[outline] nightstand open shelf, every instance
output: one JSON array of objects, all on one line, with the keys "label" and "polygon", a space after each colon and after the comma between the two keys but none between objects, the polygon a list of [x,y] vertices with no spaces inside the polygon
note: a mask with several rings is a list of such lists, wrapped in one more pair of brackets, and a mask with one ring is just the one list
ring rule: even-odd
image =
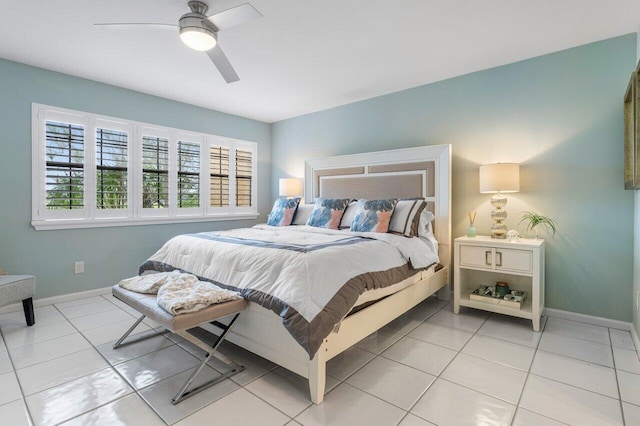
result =
[{"label": "nightstand open shelf", "polygon": [[[473,238],[463,237],[455,239],[454,300],[454,312],[458,314],[460,306],[468,307],[532,320],[534,330],[539,331],[540,323],[540,317],[544,308],[544,240],[533,240],[523,239],[513,242],[493,239],[483,236]],[[526,296],[520,308],[501,305],[488,302],[470,299],[469,294],[481,286],[494,286],[497,281],[508,282],[510,290],[517,290],[526,292]]]},{"label": "nightstand open shelf", "polygon": [[461,294],[459,305],[462,306],[474,308],[506,315],[508,315],[528,319],[532,319],[532,305],[531,298],[526,298],[521,308],[520,309],[506,306],[496,305],[485,302],[473,300],[469,299],[469,294]]}]

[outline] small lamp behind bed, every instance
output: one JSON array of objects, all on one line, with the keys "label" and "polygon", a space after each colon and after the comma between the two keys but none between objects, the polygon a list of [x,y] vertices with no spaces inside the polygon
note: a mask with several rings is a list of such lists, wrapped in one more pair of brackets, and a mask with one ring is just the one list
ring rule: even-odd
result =
[{"label": "small lamp behind bed", "polygon": [[303,194],[303,185],[301,179],[291,178],[280,178],[279,181],[279,195],[285,197],[290,198],[304,195]]}]

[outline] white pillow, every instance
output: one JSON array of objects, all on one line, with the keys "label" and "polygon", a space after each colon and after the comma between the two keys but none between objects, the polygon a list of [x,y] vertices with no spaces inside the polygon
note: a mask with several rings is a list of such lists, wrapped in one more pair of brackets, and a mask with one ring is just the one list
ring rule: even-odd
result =
[{"label": "white pillow", "polygon": [[306,205],[308,204],[299,204],[296,210],[294,218],[291,225],[305,225],[312,212],[314,208],[314,204]]},{"label": "white pillow", "polygon": [[397,203],[389,225],[389,233],[401,234],[410,237],[418,236],[418,230],[421,213],[426,210],[427,202],[420,199],[416,199],[412,200],[401,200]]},{"label": "white pillow", "polygon": [[418,237],[428,245],[431,247],[434,253],[438,253],[438,242],[433,234],[432,223],[435,217],[433,213],[429,211],[425,208],[422,213],[420,217],[420,221],[418,231]]},{"label": "white pillow", "polygon": [[351,225],[356,213],[357,209],[357,200],[352,200],[346,209],[342,217],[339,229],[350,229]]},{"label": "white pillow", "polygon": [[431,223],[435,218],[434,214],[430,211],[425,208],[421,213],[418,228],[418,237],[426,237],[433,236],[432,226]]}]

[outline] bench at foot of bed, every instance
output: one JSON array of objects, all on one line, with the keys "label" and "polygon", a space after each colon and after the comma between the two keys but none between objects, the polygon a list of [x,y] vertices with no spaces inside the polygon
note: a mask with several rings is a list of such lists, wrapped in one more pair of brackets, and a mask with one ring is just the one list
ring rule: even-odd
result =
[{"label": "bench at foot of bed", "polygon": [[[172,403],[175,404],[224,380],[244,370],[244,367],[229,359],[216,351],[231,329],[239,315],[246,307],[246,300],[240,299],[212,305],[196,312],[177,315],[173,315],[158,306],[155,295],[142,294],[123,289],[117,285],[112,288],[112,295],[142,314],[131,327],[114,345],[114,349],[119,348],[134,329],[147,317],[160,324],[170,331],[182,337],[205,351],[204,355],[199,366],[197,366],[187,380],[172,399]],[[212,357],[229,366],[229,370],[221,376],[189,390],[193,381],[205,365]],[[221,334],[216,336],[198,326],[209,322],[222,330]],[[218,321],[222,317],[234,315],[228,325]],[[205,339],[213,337],[215,338],[212,344],[207,344]]]}]

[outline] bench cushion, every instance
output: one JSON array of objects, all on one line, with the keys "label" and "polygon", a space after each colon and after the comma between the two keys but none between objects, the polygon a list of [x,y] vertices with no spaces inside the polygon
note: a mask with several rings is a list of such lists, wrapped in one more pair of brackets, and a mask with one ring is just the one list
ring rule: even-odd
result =
[{"label": "bench cushion", "polygon": [[33,297],[35,293],[35,277],[28,275],[0,275],[0,306],[3,306],[19,302]]},{"label": "bench cushion", "polygon": [[156,295],[144,294],[138,293],[124,289],[118,285],[112,287],[112,294],[117,298],[133,308],[142,314],[155,321],[171,331],[185,330],[233,313],[239,312],[245,309],[247,303],[244,299],[240,299],[212,305],[196,312],[177,315],[173,315],[166,311],[158,305]]}]

